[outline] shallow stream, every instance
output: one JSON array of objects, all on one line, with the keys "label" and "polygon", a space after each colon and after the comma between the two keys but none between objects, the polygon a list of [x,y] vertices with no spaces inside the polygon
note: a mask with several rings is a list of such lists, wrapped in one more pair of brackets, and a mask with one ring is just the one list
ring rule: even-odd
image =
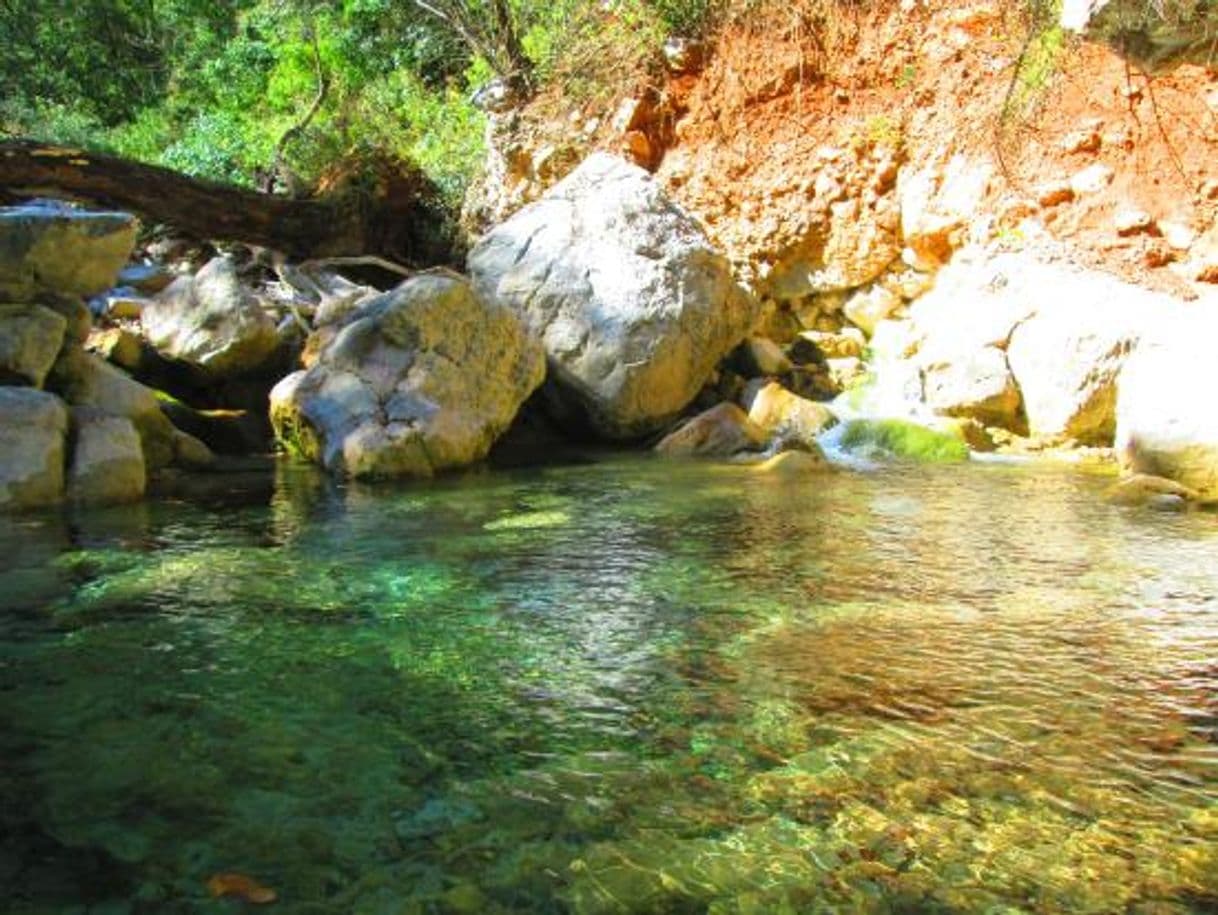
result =
[{"label": "shallow stream", "polygon": [[1218,513],[1171,514],[1105,503],[1106,479],[1077,470],[1002,466],[892,466],[790,480],[729,466],[615,458],[588,465],[487,473],[396,488],[340,486],[290,467],[131,508],[5,522],[0,534],[0,888],[5,912],[240,912],[244,903],[208,892],[215,874],[246,874],[279,896],[266,910],[290,913],[533,912],[1211,912],[1218,909]]}]

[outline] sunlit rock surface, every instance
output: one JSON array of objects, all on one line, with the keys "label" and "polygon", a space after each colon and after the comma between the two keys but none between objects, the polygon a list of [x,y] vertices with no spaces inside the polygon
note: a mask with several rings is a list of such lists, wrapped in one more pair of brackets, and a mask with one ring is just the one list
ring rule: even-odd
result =
[{"label": "sunlit rock surface", "polygon": [[692,401],[720,358],[742,340],[752,324],[753,303],[733,279],[727,259],[712,250],[700,226],[665,195],[657,181],[644,171],[612,156],[597,153],[537,201],[487,233],[469,254],[469,270],[478,293],[519,313],[530,334],[542,341],[549,365],[547,393],[552,410],[572,426],[585,423],[596,436],[612,439],[633,439],[661,429]]},{"label": "sunlit rock surface", "polygon": [[335,326],[311,368],[285,377],[271,392],[271,418],[278,438],[289,450],[316,462],[335,473],[355,477],[427,476],[480,461],[510,424],[526,398],[542,382],[545,366],[540,344],[528,337],[519,319],[505,307],[485,302],[460,278],[432,275],[417,277],[380,296],[366,301]]}]

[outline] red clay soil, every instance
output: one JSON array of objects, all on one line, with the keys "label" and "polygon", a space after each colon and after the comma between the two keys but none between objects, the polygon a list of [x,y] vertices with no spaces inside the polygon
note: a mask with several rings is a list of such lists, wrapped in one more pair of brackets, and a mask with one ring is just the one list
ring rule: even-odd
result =
[{"label": "red clay soil", "polygon": [[[668,86],[671,106],[685,112],[676,125],[675,142],[665,153],[658,172],[681,201],[705,222],[717,243],[744,257],[781,242],[784,223],[794,224],[824,147],[847,147],[865,141],[900,141],[910,162],[917,164],[959,153],[996,162],[1000,172],[983,207],[998,216],[997,230],[1013,230],[1021,219],[1035,213],[1054,237],[1070,242],[1079,258],[1139,282],[1187,294],[1187,287],[1166,267],[1175,255],[1165,239],[1142,233],[1119,235],[1113,222],[1119,214],[1140,209],[1156,220],[1202,232],[1213,222],[1218,203],[1199,193],[1206,181],[1218,178],[1218,73],[1189,65],[1152,80],[1129,69],[1117,55],[1098,45],[1069,40],[1055,61],[1046,86],[1036,92],[1015,90],[1018,113],[1004,117],[1026,28],[1016,13],[1004,13],[1002,4],[906,3],[907,11],[894,4],[838,25],[839,36],[817,39],[793,12],[768,23],[727,29],[718,42],[706,70],[697,78],[673,79]],[[1113,180],[1106,189],[1073,202],[1038,207],[1038,189],[1098,163],[1113,169]]]}]

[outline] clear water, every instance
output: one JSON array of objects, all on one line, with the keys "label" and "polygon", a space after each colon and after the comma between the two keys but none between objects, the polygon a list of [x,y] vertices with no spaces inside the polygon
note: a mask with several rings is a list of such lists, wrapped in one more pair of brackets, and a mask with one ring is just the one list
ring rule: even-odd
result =
[{"label": "clear water", "polygon": [[494,473],[418,486],[341,488],[299,469],[126,510],[5,522],[0,537],[0,895],[6,912],[238,912],[243,903],[210,897],[207,882],[217,872],[248,874],[280,895],[270,910],[297,913],[526,912],[1198,912],[1218,910],[1218,515],[1113,507],[1100,497],[1108,481],[1076,471],[992,466],[900,467],[779,481],[736,467],[619,459],[591,466]]}]

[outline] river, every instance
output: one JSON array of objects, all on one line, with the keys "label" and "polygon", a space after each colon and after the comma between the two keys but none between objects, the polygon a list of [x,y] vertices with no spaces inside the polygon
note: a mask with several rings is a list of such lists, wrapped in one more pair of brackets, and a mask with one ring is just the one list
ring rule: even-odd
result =
[{"label": "river", "polygon": [[612,457],[567,466],[497,471],[381,488],[335,484],[301,467],[226,477],[207,489],[180,487],[137,507],[9,520],[0,531],[0,886],[9,912],[232,912],[240,907],[211,895],[217,874],[247,875],[279,897],[267,910],[296,913],[525,912],[1203,912],[1218,908],[1218,514],[1112,506],[1101,496],[1110,479],[1080,469],[1040,466],[898,464],[779,480],[736,465]]}]

